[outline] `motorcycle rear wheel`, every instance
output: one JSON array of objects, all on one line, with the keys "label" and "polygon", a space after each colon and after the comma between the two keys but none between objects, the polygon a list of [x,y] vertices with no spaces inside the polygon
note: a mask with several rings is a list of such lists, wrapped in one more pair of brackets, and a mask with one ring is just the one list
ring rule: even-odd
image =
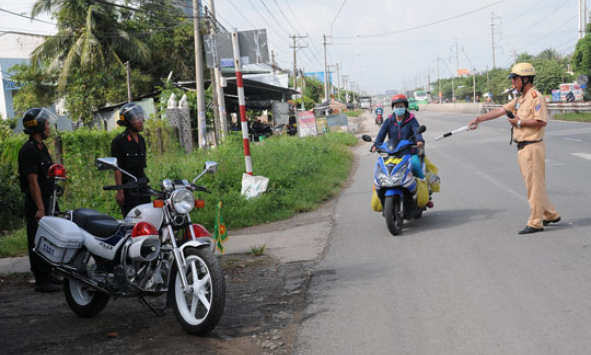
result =
[{"label": "motorcycle rear wheel", "polygon": [[225,305],[225,280],[221,266],[213,252],[206,248],[190,248],[184,250],[185,259],[187,263],[186,277],[188,283],[191,288],[189,292],[184,291],[178,268],[175,261],[171,276],[174,281],[174,287],[168,292],[173,292],[173,306],[175,315],[178,321],[187,333],[194,335],[206,335],[216,327],[223,313]]},{"label": "motorcycle rear wheel", "polygon": [[[72,311],[79,316],[84,317],[91,317],[99,313],[104,309],[110,298],[109,295],[98,291],[87,285],[79,281],[76,280],[64,279],[64,293],[68,304]],[[96,265],[91,257],[86,266],[87,271],[91,271],[95,269]]]},{"label": "motorcycle rear wheel", "polygon": [[386,222],[388,229],[392,235],[398,235],[402,232],[403,224],[403,212],[401,209],[400,197],[396,195],[394,196],[389,196],[385,198],[384,207],[384,214]]}]

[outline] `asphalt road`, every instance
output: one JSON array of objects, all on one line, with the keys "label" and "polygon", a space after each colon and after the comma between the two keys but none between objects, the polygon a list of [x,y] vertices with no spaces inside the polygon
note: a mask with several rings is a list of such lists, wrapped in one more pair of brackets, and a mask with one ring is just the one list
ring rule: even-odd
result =
[{"label": "asphalt road", "polygon": [[545,232],[523,236],[516,233],[525,226],[529,213],[525,188],[520,178],[515,145],[509,146],[509,124],[502,118],[481,124],[477,131],[462,133],[435,143],[435,136],[465,125],[474,115],[421,112],[418,120],[429,128],[425,134],[427,155],[440,169],[442,192],[434,195],[435,208],[424,213],[421,219],[408,222],[400,236],[390,236],[381,214],[370,210],[372,174],[376,156],[367,154],[370,144],[361,144],[357,150],[360,160],[350,185],[339,198],[336,207],[335,224],[325,256],[319,263],[308,290],[304,321],[298,337],[297,354],[495,354],[526,355],[589,354],[591,350],[591,218],[589,214],[591,163],[591,124],[550,121],[545,138],[547,150],[546,178],[548,195],[563,217],[562,223],[546,227]]}]

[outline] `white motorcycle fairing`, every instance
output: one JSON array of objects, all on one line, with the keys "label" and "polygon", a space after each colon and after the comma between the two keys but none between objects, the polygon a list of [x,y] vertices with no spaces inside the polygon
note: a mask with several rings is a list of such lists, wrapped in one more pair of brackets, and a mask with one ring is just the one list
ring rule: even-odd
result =
[{"label": "white motorcycle fairing", "polygon": [[140,222],[147,222],[151,224],[158,230],[160,230],[162,223],[164,219],[164,214],[162,208],[154,208],[152,203],[145,203],[137,206],[130,210],[130,211],[125,218],[125,224],[136,224]]}]

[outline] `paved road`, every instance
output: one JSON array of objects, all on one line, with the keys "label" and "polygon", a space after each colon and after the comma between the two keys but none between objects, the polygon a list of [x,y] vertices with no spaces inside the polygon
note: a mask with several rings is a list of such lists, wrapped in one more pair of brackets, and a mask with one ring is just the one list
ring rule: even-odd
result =
[{"label": "paved road", "polygon": [[516,233],[525,226],[529,212],[525,190],[519,174],[515,145],[509,146],[509,127],[504,119],[483,123],[476,132],[463,133],[438,142],[433,141],[435,136],[466,124],[472,116],[463,114],[446,114],[420,111],[418,115],[421,123],[427,125],[427,154],[440,169],[442,192],[434,196],[435,208],[425,213],[422,219],[408,222],[401,236],[391,236],[380,213],[370,211],[371,179],[376,156],[367,156],[368,145],[358,147],[360,162],[351,184],[337,200],[335,224],[325,256],[319,263],[307,295],[308,306],[298,340],[298,354],[495,354],[526,355],[587,354],[591,351],[591,220],[589,214],[591,163],[591,125],[551,121],[547,129],[547,189],[551,200],[563,216],[563,222],[537,234],[522,236]]}]

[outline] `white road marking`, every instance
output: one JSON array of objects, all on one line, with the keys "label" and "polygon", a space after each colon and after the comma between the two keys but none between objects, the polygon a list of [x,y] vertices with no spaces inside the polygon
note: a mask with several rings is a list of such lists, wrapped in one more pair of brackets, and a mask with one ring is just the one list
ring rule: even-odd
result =
[{"label": "white road marking", "polygon": [[574,153],[570,154],[572,155],[589,160],[591,160],[591,154],[589,153]]},{"label": "white road marking", "polygon": [[583,141],[580,139],[568,138],[566,137],[564,138],[563,139],[571,141],[579,142]]}]

